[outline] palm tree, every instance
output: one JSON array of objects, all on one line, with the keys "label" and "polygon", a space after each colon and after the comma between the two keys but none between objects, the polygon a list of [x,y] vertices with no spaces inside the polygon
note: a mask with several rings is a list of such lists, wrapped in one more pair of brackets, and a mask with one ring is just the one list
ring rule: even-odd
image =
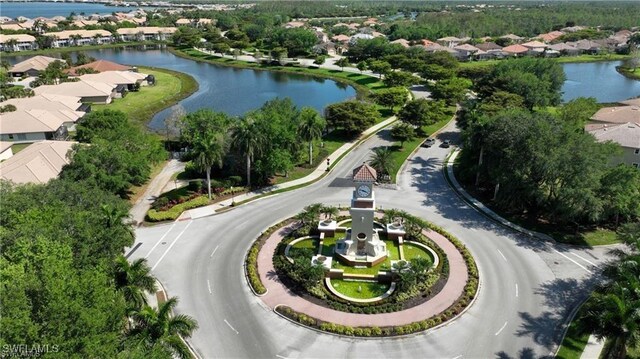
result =
[{"label": "palm tree", "polygon": [[82,37],[81,35],[77,34],[72,34],[74,35],[70,35],[70,39],[71,39],[74,46],[78,46],[78,42]]},{"label": "palm tree", "polygon": [[198,328],[197,322],[192,318],[186,315],[179,315],[171,316],[171,313],[179,301],[176,297],[172,297],[165,302],[160,304],[157,310],[147,305],[132,315],[133,327],[127,331],[127,340],[132,346],[136,347],[140,346],[144,349],[150,351],[159,347],[168,352],[172,355],[181,358],[192,358],[189,349],[180,337],[190,337],[194,330]]},{"label": "palm tree", "polygon": [[385,147],[378,147],[373,150],[373,155],[368,163],[380,174],[389,174],[391,167],[392,161],[391,156],[391,152],[388,147],[384,146]]},{"label": "palm tree", "polygon": [[7,41],[5,47],[6,45],[5,50],[6,48],[9,52],[13,52],[16,51],[16,47],[18,43],[18,41],[17,40],[12,38]]},{"label": "palm tree", "polygon": [[155,279],[151,274],[151,270],[147,263],[146,259],[140,258],[131,263],[122,255],[115,260],[115,286],[118,291],[121,291],[127,303],[129,312],[140,309],[148,303],[144,292],[147,291],[155,294],[157,289]]},{"label": "palm tree", "polygon": [[304,210],[295,217],[300,221],[302,225],[309,224],[313,223],[320,214],[324,208],[321,203],[315,203],[304,207]]},{"label": "palm tree", "polygon": [[207,132],[197,137],[195,142],[191,151],[194,157],[194,163],[200,171],[205,171],[206,173],[208,195],[209,199],[212,199],[211,188],[211,168],[215,163],[221,168],[223,159],[226,153],[226,149],[224,137],[221,133]]},{"label": "palm tree", "polygon": [[245,156],[246,160],[247,187],[251,188],[251,179],[250,175],[251,167],[251,163],[253,156],[259,152],[264,140],[264,136],[257,121],[253,117],[249,116],[241,119],[232,131],[232,142],[241,152]]},{"label": "palm tree", "polygon": [[304,141],[308,141],[309,147],[309,165],[313,165],[313,141],[321,138],[322,132],[326,126],[326,121],[321,117],[319,115],[315,109],[308,107],[303,107],[300,112],[298,119],[299,123],[298,128],[298,134]]},{"label": "palm tree", "polygon": [[321,210],[321,212],[325,217],[325,219],[329,219],[329,220],[333,217],[337,216],[339,212],[338,208],[333,206],[323,206]]}]

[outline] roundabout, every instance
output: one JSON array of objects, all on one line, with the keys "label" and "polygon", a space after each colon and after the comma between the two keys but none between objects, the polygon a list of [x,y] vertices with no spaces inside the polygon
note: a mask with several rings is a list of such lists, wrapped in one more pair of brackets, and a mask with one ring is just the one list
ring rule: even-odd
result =
[{"label": "roundabout", "polygon": [[[260,199],[215,216],[138,229],[136,235],[139,246],[129,259],[147,258],[154,273],[167,289],[168,295],[180,297],[177,314],[187,314],[197,319],[200,327],[189,342],[201,358],[282,358],[337,357],[373,358],[385,357],[474,358],[498,357],[503,358],[552,356],[562,336],[567,318],[593,286],[592,280],[609,257],[607,248],[575,248],[537,240],[496,224],[461,200],[446,182],[442,169],[449,150],[437,147],[419,149],[409,160],[399,175],[397,188],[375,188],[376,204],[384,209],[397,208],[419,218],[425,218],[460,239],[475,259],[481,281],[475,301],[465,312],[447,325],[409,336],[368,339],[323,334],[294,324],[275,313],[267,301],[275,306],[300,296],[287,288],[277,293],[270,288],[262,298],[255,296],[246,282],[244,263],[245,255],[261,232],[301,212],[303,208],[321,200],[325,205],[345,208],[353,190],[351,170],[368,159],[372,148],[389,143],[383,130],[352,151],[323,179],[302,189]],[[439,140],[456,138],[457,131],[454,122],[438,135]],[[296,309],[305,312],[316,303],[306,302]],[[377,314],[395,320],[402,312]],[[339,318],[358,314],[334,311]],[[435,313],[448,309],[434,307],[427,308]],[[266,273],[269,278],[277,277],[277,273]],[[452,281],[453,269],[447,282]]]}]

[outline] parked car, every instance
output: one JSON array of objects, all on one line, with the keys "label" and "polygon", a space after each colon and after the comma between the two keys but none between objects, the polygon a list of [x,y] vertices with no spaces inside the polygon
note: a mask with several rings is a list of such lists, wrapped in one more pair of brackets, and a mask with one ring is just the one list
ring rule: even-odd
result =
[{"label": "parked car", "polygon": [[422,144],[421,146],[424,147],[428,148],[435,144],[435,139],[433,138],[427,138]]},{"label": "parked car", "polygon": [[449,140],[445,140],[441,143],[440,147],[447,148],[449,148],[451,144],[451,141]]}]

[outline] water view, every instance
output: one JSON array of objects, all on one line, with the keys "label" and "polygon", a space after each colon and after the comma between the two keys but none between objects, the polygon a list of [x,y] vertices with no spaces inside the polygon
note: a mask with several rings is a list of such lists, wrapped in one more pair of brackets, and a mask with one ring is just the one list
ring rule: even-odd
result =
[{"label": "water view", "polygon": [[103,4],[91,3],[76,3],[32,2],[2,2],[0,5],[0,15],[12,18],[23,16],[32,18],[39,17],[69,16],[70,13],[91,15],[92,14],[110,14],[114,12],[127,12],[137,9],[137,7],[111,6],[107,6]]},{"label": "water view", "polygon": [[640,81],[630,79],[623,76],[616,71],[616,66],[622,65],[622,61],[610,61],[608,62],[580,63],[568,63],[563,65],[566,76],[566,80],[562,88],[563,94],[562,100],[566,102],[579,97],[595,97],[599,102],[606,103],[611,103],[627,99],[633,97],[640,96]]}]

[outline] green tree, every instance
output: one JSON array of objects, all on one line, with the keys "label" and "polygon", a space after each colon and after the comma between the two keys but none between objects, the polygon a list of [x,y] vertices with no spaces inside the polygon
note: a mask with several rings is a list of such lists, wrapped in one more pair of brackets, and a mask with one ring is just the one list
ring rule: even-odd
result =
[{"label": "green tree", "polygon": [[377,60],[375,61],[371,61],[368,65],[369,69],[373,72],[379,74],[379,77],[382,78],[382,75],[385,75],[391,70],[391,66],[388,62],[384,61]]},{"label": "green tree", "polygon": [[340,67],[342,71],[344,71],[344,67],[351,65],[348,59],[349,58],[343,57],[341,58],[335,62],[335,65]]},{"label": "green tree", "polygon": [[232,143],[245,157],[246,165],[247,187],[251,188],[251,161],[254,155],[255,155],[261,151],[261,147],[265,141],[265,139],[257,121],[250,116],[240,119],[232,130]]},{"label": "green tree", "polygon": [[604,212],[606,216],[615,218],[615,225],[617,226],[621,217],[626,220],[636,219],[640,218],[640,171],[628,165],[621,164],[615,167],[609,168],[601,179],[601,197],[604,201]]},{"label": "green tree", "polygon": [[444,67],[440,65],[434,64],[430,64],[425,66],[424,70],[422,73],[422,78],[429,79],[437,81],[449,79],[454,77],[456,73],[453,69]]},{"label": "green tree", "polygon": [[519,95],[504,91],[499,90],[482,100],[479,105],[478,110],[483,114],[490,117],[493,116],[502,111],[516,109],[524,107],[524,99]]},{"label": "green tree", "polygon": [[570,101],[560,107],[559,114],[561,121],[571,128],[580,131],[584,130],[584,126],[600,107],[598,104],[596,99],[591,97],[587,98],[581,97]]},{"label": "green tree", "polygon": [[331,219],[339,214],[339,210],[337,207],[333,206],[323,206],[321,210],[322,214],[324,215],[325,219]]},{"label": "green tree", "polygon": [[94,138],[103,136],[105,132],[110,132],[115,131],[119,133],[130,130],[127,115],[121,111],[106,109],[101,111],[93,111],[85,115],[80,123],[76,127],[76,138],[79,142],[90,143]]},{"label": "green tree", "polygon": [[202,35],[200,31],[194,27],[180,26],[172,36],[172,41],[174,46],[181,47],[194,47],[199,46]]},{"label": "green tree", "polygon": [[409,141],[415,138],[415,131],[413,126],[409,124],[401,122],[401,123],[395,125],[391,130],[391,136],[395,139],[399,140],[402,144],[399,146],[403,147],[405,141]]},{"label": "green tree", "polygon": [[455,77],[438,81],[434,84],[430,86],[432,93],[432,97],[437,100],[444,100],[449,105],[454,105],[463,100],[467,91],[471,86],[472,84],[470,80],[463,78]]},{"label": "green tree", "polygon": [[440,120],[444,116],[446,108],[443,101],[432,101],[425,99],[417,99],[408,102],[399,112],[399,119],[404,122],[410,124],[419,128],[433,124]]},{"label": "green tree", "polygon": [[381,117],[373,104],[363,102],[350,100],[345,102],[330,105],[325,108],[325,116],[328,126],[335,129],[342,129],[349,135],[355,135],[361,133],[375,123]]},{"label": "green tree", "polygon": [[408,98],[408,92],[406,88],[402,87],[394,87],[392,88],[384,89],[380,90],[374,94],[372,96],[375,102],[380,105],[388,108],[394,112],[395,107],[401,106],[407,102]]},{"label": "green tree", "polygon": [[193,161],[199,171],[204,171],[206,174],[208,196],[210,200],[212,199],[211,188],[211,168],[216,164],[220,167],[222,167],[223,160],[227,150],[224,134],[217,132],[206,132],[200,134],[192,145],[193,146],[190,150]]},{"label": "green tree", "polygon": [[389,175],[391,170],[392,164],[391,152],[389,148],[385,146],[381,147],[373,148],[373,155],[369,161],[369,165],[370,165],[376,170],[379,175]]},{"label": "green tree", "polygon": [[147,301],[145,291],[154,295],[157,289],[155,279],[151,274],[151,270],[147,263],[146,259],[142,258],[137,259],[130,263],[124,256],[118,256],[115,261],[114,271],[115,283],[115,288],[122,293],[130,311],[138,310],[148,304]]},{"label": "green tree", "polygon": [[307,141],[309,146],[309,165],[313,165],[313,141],[320,139],[322,135],[322,133],[326,126],[326,121],[321,117],[319,115],[315,109],[307,107],[301,109],[298,121],[298,134],[302,140]]},{"label": "green tree", "polygon": [[356,66],[357,66],[358,70],[362,73],[364,71],[368,69],[368,65],[367,65],[366,61],[361,61],[359,62],[358,62]]},{"label": "green tree", "polygon": [[391,87],[407,87],[420,82],[418,78],[412,74],[408,72],[400,71],[393,71],[388,73],[387,73],[383,81],[386,86]]},{"label": "green tree", "polygon": [[178,302],[177,297],[171,297],[166,302],[159,304],[158,310],[147,305],[132,315],[133,324],[131,329],[127,331],[127,340],[128,346],[135,347],[140,347],[147,351],[152,351],[157,348],[161,348],[166,351],[180,358],[191,358],[191,354],[187,345],[183,342],[181,338],[189,338],[198,327],[197,322],[187,315],[171,315]]}]

